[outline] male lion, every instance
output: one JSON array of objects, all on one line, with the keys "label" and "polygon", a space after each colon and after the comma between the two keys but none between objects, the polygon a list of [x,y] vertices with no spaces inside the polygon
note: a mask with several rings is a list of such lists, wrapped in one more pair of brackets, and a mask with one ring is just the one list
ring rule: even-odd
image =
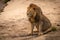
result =
[{"label": "male lion", "polygon": [[43,15],[41,8],[36,5],[31,3],[27,9],[27,15],[30,22],[32,26],[31,27],[31,34],[33,34],[34,25],[35,26],[36,26],[38,33],[38,35],[42,35],[42,34],[46,33],[51,30],[51,24],[49,20],[46,16]]}]

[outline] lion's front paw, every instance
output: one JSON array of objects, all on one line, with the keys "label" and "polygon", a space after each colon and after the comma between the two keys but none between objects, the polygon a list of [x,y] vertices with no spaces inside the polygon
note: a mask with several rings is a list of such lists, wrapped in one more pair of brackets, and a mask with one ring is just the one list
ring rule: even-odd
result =
[{"label": "lion's front paw", "polygon": [[43,33],[38,33],[38,35],[43,35]]}]

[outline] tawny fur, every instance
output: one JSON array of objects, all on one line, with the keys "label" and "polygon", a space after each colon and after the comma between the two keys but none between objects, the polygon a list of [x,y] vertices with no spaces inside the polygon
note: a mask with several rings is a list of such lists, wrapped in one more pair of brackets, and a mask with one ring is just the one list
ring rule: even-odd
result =
[{"label": "tawny fur", "polygon": [[33,34],[34,25],[35,26],[36,26],[38,32],[38,36],[39,35],[43,34],[51,30],[51,23],[47,17],[43,14],[41,8],[36,5],[31,3],[27,8],[27,15],[29,20],[31,24],[31,34]]}]

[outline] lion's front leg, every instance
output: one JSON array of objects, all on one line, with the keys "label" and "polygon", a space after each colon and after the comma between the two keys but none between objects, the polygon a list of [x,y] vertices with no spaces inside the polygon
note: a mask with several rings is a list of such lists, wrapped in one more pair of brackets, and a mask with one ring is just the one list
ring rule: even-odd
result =
[{"label": "lion's front leg", "polygon": [[31,35],[33,35],[33,32],[34,26],[35,25],[31,24]]},{"label": "lion's front leg", "polygon": [[42,25],[39,25],[39,27],[38,31],[39,31],[38,35],[43,35],[42,29]]},{"label": "lion's front leg", "polygon": [[40,24],[38,23],[36,27],[37,27],[38,35],[43,35],[42,28],[42,24]]}]

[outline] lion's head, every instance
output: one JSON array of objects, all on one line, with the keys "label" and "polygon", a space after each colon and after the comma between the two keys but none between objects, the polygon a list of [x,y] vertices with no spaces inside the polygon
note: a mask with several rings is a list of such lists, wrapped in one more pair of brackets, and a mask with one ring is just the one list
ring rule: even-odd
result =
[{"label": "lion's head", "polygon": [[[31,3],[27,9],[27,16],[30,18],[35,18],[37,14],[38,15],[40,16],[41,12],[40,6],[39,8],[37,5]],[[40,13],[40,14],[39,15],[39,13]]]}]

